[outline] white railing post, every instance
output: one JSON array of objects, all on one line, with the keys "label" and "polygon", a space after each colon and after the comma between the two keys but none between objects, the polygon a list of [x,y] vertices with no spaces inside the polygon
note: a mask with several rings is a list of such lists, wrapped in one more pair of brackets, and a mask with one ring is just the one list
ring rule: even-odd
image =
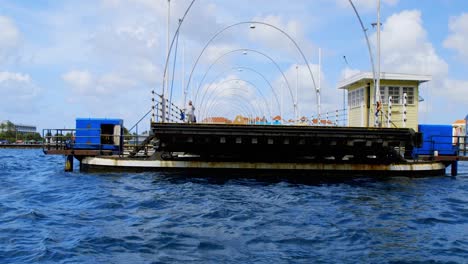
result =
[{"label": "white railing post", "polygon": [[326,124],[324,125],[328,126],[329,118],[329,114],[327,110],[326,115]]},{"label": "white railing post", "polygon": [[336,112],[336,117],[335,122],[335,126],[338,126],[339,119],[338,118],[339,114],[337,109]]},{"label": "white railing post", "polygon": [[392,115],[392,96],[389,96],[388,100],[387,119],[387,127],[390,128],[391,121]]},{"label": "white railing post", "polygon": [[403,124],[403,128],[406,128],[407,116],[407,93],[404,93],[403,96],[403,111],[402,118]]}]

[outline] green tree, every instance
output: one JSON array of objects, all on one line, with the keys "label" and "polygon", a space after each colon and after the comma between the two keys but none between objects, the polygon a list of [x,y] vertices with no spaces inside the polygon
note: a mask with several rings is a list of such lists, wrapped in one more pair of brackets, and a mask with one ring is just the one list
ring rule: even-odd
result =
[{"label": "green tree", "polygon": [[10,121],[7,121],[6,124],[6,129],[9,131],[15,131],[16,129],[15,125]]}]

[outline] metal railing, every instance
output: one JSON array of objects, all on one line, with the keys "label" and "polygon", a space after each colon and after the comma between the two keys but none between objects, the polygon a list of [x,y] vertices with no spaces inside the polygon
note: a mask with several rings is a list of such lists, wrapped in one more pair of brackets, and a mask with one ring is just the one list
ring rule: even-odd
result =
[{"label": "metal railing", "polygon": [[[156,122],[161,122],[180,123],[185,122],[186,116],[185,118],[184,110],[168,100],[169,99],[164,99],[164,103],[163,104],[163,99],[160,95],[159,98],[159,102],[157,102],[156,107],[157,111],[156,112]],[[164,116],[165,121],[164,119],[163,121],[163,116]],[[164,111],[165,115],[163,115]]]},{"label": "metal railing", "polygon": [[430,147],[429,152],[428,150],[430,156],[435,156],[439,155],[443,156],[447,155],[452,156],[467,156],[468,152],[468,136],[442,136],[436,135],[438,136],[431,136],[429,140],[423,141],[423,147],[429,145]]},{"label": "metal railing", "polygon": [[[154,147],[150,143],[142,147],[140,145],[147,137],[147,135],[133,135],[129,134],[125,135],[101,134],[101,129],[43,129],[43,140],[42,148],[44,152],[68,150],[95,150],[101,152],[106,151],[110,151],[114,154],[122,156],[126,156],[139,146],[140,148],[137,156],[151,156],[154,152]],[[81,132],[95,134],[93,135],[86,135],[80,136]],[[115,145],[115,137],[118,137],[119,142]]]},{"label": "metal railing", "polygon": [[[102,151],[109,150],[115,153],[119,154],[123,153],[124,144],[123,143],[124,135],[105,134],[101,134],[101,129],[43,129],[43,135],[44,140],[42,145],[43,151],[58,150],[70,150],[85,149]],[[83,132],[84,134],[89,133],[93,133],[88,135],[79,135]],[[118,140],[118,144],[115,144],[117,136]]]},{"label": "metal railing", "polygon": [[333,110],[322,112],[322,114],[320,115],[313,115],[308,119],[307,120],[307,124],[313,126],[346,126],[348,118],[346,109],[335,109],[337,110]]}]

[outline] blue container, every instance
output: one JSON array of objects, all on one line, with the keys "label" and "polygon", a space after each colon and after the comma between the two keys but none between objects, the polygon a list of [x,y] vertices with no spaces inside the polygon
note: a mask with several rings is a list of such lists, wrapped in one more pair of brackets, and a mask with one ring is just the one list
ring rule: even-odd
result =
[{"label": "blue container", "polygon": [[413,153],[416,155],[434,155],[434,151],[438,151],[438,155],[456,155],[456,148],[453,144],[453,129],[451,125],[436,125],[420,124],[418,126],[418,130],[422,135],[423,139],[423,143],[421,148],[415,148]]},{"label": "blue container", "polygon": [[122,149],[123,139],[123,120],[121,119],[86,118],[76,118],[76,131],[74,149],[83,149],[98,150],[100,149],[118,151]]}]

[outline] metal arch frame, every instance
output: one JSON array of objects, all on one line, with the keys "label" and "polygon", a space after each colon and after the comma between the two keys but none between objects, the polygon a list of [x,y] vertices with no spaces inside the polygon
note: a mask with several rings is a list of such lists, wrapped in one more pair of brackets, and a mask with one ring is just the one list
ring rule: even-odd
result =
[{"label": "metal arch frame", "polygon": [[376,77],[375,65],[374,62],[372,50],[371,48],[369,39],[367,34],[367,30],[364,26],[364,25],[356,8],[352,1],[353,0],[349,0],[349,2],[351,5],[357,17],[365,37],[370,59],[372,70],[374,82],[374,86],[375,85]]},{"label": "metal arch frame", "polygon": [[[278,30],[288,37],[295,45],[298,49],[307,65],[308,69],[313,81],[314,85],[316,89],[316,93],[320,93],[315,84],[315,81],[309,65],[303,53],[296,43],[287,33],[280,29],[274,26],[267,23],[261,22],[250,21],[250,22],[245,21],[231,25],[223,29],[214,35],[207,44],[202,51],[197,59],[196,63],[192,69],[188,83],[185,89],[188,89],[191,79],[194,70],[201,56],[204,52],[207,46],[220,34],[227,29],[241,24],[245,24],[249,23],[254,24],[261,24],[272,27]],[[161,97],[164,99],[165,88],[165,80],[167,77],[167,72],[168,64],[170,56],[176,37],[179,33],[182,25],[188,13],[195,2],[195,0],[192,0],[184,13],[183,17],[180,20],[171,42],[168,52],[166,55],[165,65],[163,73]],[[375,71],[372,53],[367,34],[367,30],[364,26],[362,21],[352,1],[353,0],[348,0],[357,16],[366,39],[374,77],[374,87],[376,81],[375,75]],[[154,99],[154,95],[157,94],[153,88],[152,92],[153,96],[152,115],[152,121],[155,122],[155,118],[156,100]],[[320,102],[318,102],[318,114],[320,114]],[[161,122],[165,122],[165,117],[163,117]]]},{"label": "metal arch frame", "polygon": [[[233,93],[228,96],[228,97],[221,99],[227,101],[228,101],[235,96],[241,98],[245,104],[250,105],[252,109],[251,110],[252,114],[256,114],[257,116],[262,115],[266,114],[265,113],[264,109],[259,108],[261,107],[256,106],[249,101],[248,98],[243,95],[234,93]],[[212,100],[209,105],[208,107],[208,103],[204,113],[206,115],[208,111],[209,108],[210,110],[213,106],[218,104],[220,102],[218,101]],[[235,88],[231,88],[230,90],[236,90]]]},{"label": "metal arch frame", "polygon": [[[258,113],[256,113],[257,109],[254,109],[254,107],[251,103],[247,102],[246,102],[244,97],[237,94],[233,94],[240,99],[238,99],[234,97],[227,98],[226,101],[232,101],[236,99],[239,103],[237,104],[232,104],[231,107],[233,107],[238,110],[240,114],[252,118],[254,114],[258,116]],[[205,120],[209,114],[214,108],[219,106],[221,102],[214,102],[207,111],[205,116]]]},{"label": "metal arch frame", "polygon": [[316,92],[317,105],[319,114],[320,114],[320,106],[319,97],[317,94],[320,94],[320,90],[316,86],[314,77],[309,64],[304,54],[296,42],[291,36],[281,29],[271,24],[263,22],[255,21],[245,21],[239,22],[225,27],[213,35],[213,36],[206,44],[197,58],[189,76],[189,78],[186,86],[188,90],[194,71],[201,57],[204,53],[207,48],[216,37],[228,29],[239,25],[246,24],[258,24],[267,26],[273,28],[282,33],[293,43],[301,55],[307,67],[315,88]]},{"label": "metal arch frame", "polygon": [[[231,71],[236,70],[244,70],[244,69],[255,73],[263,79],[269,86],[275,98],[275,100],[279,108],[282,105],[279,103],[278,96],[275,91],[272,85],[271,84],[263,74],[259,72],[252,68],[243,66],[235,66],[237,67],[232,67],[229,69],[221,73],[214,78],[213,79],[211,83],[216,80],[218,79],[225,74]],[[212,86],[210,84],[210,86],[208,88]]]},{"label": "metal arch frame", "polygon": [[[241,79],[228,79],[230,80],[226,80],[219,84],[214,88],[212,93],[210,93],[209,98],[206,100],[211,99],[214,94],[215,91],[220,91],[216,89],[225,83],[235,81],[241,81],[253,87],[257,90],[259,91],[259,93],[263,100],[265,105],[265,107],[264,111],[259,111],[264,113],[265,115],[265,109],[270,115],[272,114],[269,104],[268,106],[268,102],[263,94],[262,94],[260,89],[254,84],[252,82]],[[204,101],[205,100],[201,101],[204,102]],[[246,99],[248,99],[247,97]]]},{"label": "metal arch frame", "polygon": [[[231,106],[233,109],[234,110],[239,112],[238,116],[239,115],[244,116],[248,116],[248,112],[245,111],[245,109],[243,109],[241,105],[233,104]],[[218,107],[219,103],[218,101],[217,103],[213,105],[213,109],[215,107]],[[210,115],[211,115],[211,111],[209,112],[207,112],[207,116]],[[207,119],[210,117],[205,117],[205,119]]]},{"label": "metal arch frame", "polygon": [[[266,109],[270,114],[271,116],[271,110],[265,97],[261,92],[261,90],[254,84],[252,82],[237,78],[238,79],[231,79],[225,80],[217,85],[213,90],[214,92],[220,86],[228,82],[237,81],[241,81],[248,84],[252,86],[257,90],[258,90],[260,95],[263,99],[265,104]],[[205,101],[206,92],[209,90],[208,87],[203,96],[200,105],[204,105],[203,104]],[[213,94],[213,92],[209,95],[209,98],[211,98]],[[211,88],[211,85],[210,86]]]},{"label": "metal arch frame", "polygon": [[[212,103],[214,102],[210,101],[213,94],[212,92],[207,100],[207,104],[202,108],[200,108],[200,115],[202,116],[206,116],[207,113],[209,108],[214,104]],[[227,91],[240,90],[248,92],[247,91],[247,90],[242,87],[232,87],[224,90],[222,91]],[[235,94],[233,93],[228,95],[230,96],[234,95],[239,96],[239,94]],[[217,93],[220,90],[216,90]],[[202,110],[204,111],[201,111]]]},{"label": "metal arch frame", "polygon": [[[360,16],[355,6],[352,1],[353,0],[348,0],[353,9],[360,24],[362,30],[365,37],[369,55],[371,65],[372,69],[374,88],[375,92],[374,91],[375,110],[377,107],[377,101],[380,101],[380,97],[379,99],[378,96],[380,92],[380,87],[377,87],[378,82],[379,83],[378,79],[380,79],[380,72],[376,74],[375,66],[372,49],[370,43],[367,33],[367,28],[365,28]],[[380,66],[379,65],[379,70],[380,70]]]},{"label": "metal arch frame", "polygon": [[[255,109],[254,105],[249,102],[246,101],[244,97],[238,94],[232,94],[235,96],[225,99],[228,101],[238,100],[239,104],[236,104],[232,106],[237,106],[238,111],[240,107],[240,113],[246,115],[244,116],[253,119],[255,115],[257,117],[261,116],[259,114],[261,113],[256,113],[255,110],[259,111],[257,110],[259,109]],[[217,107],[222,102],[216,101],[218,102],[214,102],[211,106],[211,111],[215,106]],[[248,108],[249,106],[250,108],[250,112]],[[247,109],[249,111],[244,111]],[[246,109],[245,106],[248,106]]]},{"label": "metal arch frame", "polygon": [[[165,88],[165,81],[167,77],[167,70],[169,62],[170,55],[177,35],[179,34],[180,30],[181,27],[185,19],[185,18],[193,5],[195,1],[196,0],[192,0],[192,1],[187,8],[182,18],[181,18],[173,38],[170,45],[169,49],[166,55],[165,65],[163,75],[161,97],[163,98],[162,102],[163,106],[164,109],[165,105],[164,98]],[[152,108],[153,112],[152,115],[152,119],[154,123],[155,119],[155,110],[156,106],[154,102]],[[162,116],[163,114],[162,121],[163,122],[165,122],[165,111],[163,111]],[[156,93],[153,88],[152,92],[153,96],[153,103],[154,101],[155,103],[154,96]]]},{"label": "metal arch frame", "polygon": [[[231,109],[238,112],[239,113],[235,116],[239,115],[243,117],[248,117],[246,118],[250,119],[250,117],[248,113],[244,111],[242,111],[242,106],[234,104],[231,105],[236,107]],[[218,107],[218,104],[214,105],[217,107]],[[231,121],[233,121],[232,119]],[[235,117],[234,118],[235,120]]]},{"label": "metal arch frame", "polygon": [[243,48],[241,49],[237,49],[229,51],[221,55],[212,63],[211,63],[200,82],[200,84],[197,89],[194,100],[197,101],[198,97],[198,94],[203,83],[208,73],[215,64],[220,60],[226,56],[233,53],[241,51],[244,52],[252,52],[263,56],[271,61],[275,66],[281,74],[286,84],[294,104],[294,98],[289,82],[281,68],[275,60],[266,54],[262,52],[253,49]]}]

